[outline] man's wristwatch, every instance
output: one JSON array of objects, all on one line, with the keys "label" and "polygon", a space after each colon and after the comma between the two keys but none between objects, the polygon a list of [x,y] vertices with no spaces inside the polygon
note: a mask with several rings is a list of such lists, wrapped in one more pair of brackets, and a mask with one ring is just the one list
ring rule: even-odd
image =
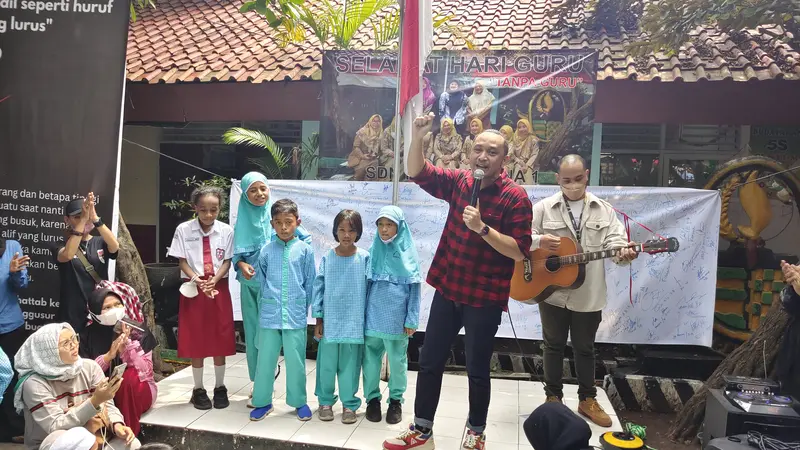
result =
[{"label": "man's wristwatch", "polygon": [[490,230],[490,229],[488,225],[484,225],[484,227],[480,230],[479,234],[483,237],[488,235]]},{"label": "man's wristwatch", "polygon": [[101,218],[98,218],[97,221],[93,222],[94,227],[97,228],[98,228],[104,225]]}]

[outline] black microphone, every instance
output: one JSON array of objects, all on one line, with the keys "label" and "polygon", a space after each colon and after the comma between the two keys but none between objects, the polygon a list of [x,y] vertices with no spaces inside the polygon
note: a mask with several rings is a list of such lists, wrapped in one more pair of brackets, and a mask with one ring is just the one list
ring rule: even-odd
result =
[{"label": "black microphone", "polygon": [[481,182],[484,177],[484,171],[481,169],[476,169],[473,173],[474,182],[470,204],[470,205],[474,207],[477,205],[481,183]]}]

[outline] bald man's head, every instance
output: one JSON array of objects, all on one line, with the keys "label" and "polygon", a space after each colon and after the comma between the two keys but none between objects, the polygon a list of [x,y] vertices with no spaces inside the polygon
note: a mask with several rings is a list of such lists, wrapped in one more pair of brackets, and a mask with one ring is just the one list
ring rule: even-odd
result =
[{"label": "bald man's head", "polygon": [[585,160],[580,156],[576,154],[571,154],[563,157],[559,163],[557,178],[558,182],[562,189],[563,194],[570,200],[579,200],[584,197],[589,177],[589,170],[587,169]]}]

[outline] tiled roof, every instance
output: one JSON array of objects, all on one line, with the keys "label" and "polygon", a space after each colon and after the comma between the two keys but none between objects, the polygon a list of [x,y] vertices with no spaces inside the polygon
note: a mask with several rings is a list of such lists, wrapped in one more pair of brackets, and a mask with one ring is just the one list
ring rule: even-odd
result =
[{"label": "tiled roof", "polygon": [[[624,31],[614,34],[581,31],[568,35],[554,29],[554,21],[547,17],[548,11],[561,0],[434,0],[434,10],[443,15],[452,14],[463,29],[469,32],[473,43],[483,49],[571,49],[592,48],[598,50],[598,79],[627,79],[668,81],[800,79],[800,54],[789,46],[767,35],[754,32],[725,33],[712,27],[701,28],[676,56],[659,53],[634,58],[625,52],[625,46],[640,39],[638,33]],[[127,78],[133,82],[164,83],[228,81],[257,83],[271,81],[320,79],[322,51],[317,41],[280,48],[264,18],[253,12],[245,14],[238,12],[242,0],[158,0],[156,9],[143,11],[130,29],[127,53]],[[435,43],[436,49],[453,49],[464,46],[448,33],[439,33]],[[358,45],[365,49],[372,47],[367,36],[359,36]]]}]

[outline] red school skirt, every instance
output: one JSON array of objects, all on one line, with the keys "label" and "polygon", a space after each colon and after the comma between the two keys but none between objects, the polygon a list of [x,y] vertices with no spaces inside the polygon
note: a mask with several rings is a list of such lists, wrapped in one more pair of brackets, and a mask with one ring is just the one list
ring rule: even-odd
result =
[{"label": "red school skirt", "polygon": [[219,356],[230,356],[235,354],[235,346],[234,323],[231,297],[228,284],[227,276],[216,284],[217,295],[213,298],[208,297],[201,290],[195,298],[180,297],[178,324],[178,358],[201,358]]}]

